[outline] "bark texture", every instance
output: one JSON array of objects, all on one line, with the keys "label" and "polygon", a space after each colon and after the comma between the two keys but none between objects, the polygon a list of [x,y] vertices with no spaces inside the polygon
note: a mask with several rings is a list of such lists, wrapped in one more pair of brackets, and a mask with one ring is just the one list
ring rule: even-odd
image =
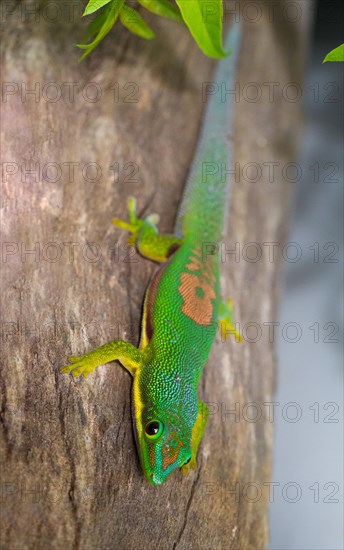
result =
[{"label": "bark texture", "polygon": [[[292,186],[281,170],[294,158],[300,118],[300,102],[286,99],[285,84],[299,84],[308,23],[307,3],[300,3],[301,17],[292,23],[278,6],[272,18],[264,1],[261,5],[261,17],[249,23],[237,1],[226,5],[235,9],[244,23],[236,90],[234,141],[237,174],[232,189],[229,222],[222,246],[236,250],[236,255],[223,255],[223,295],[232,297],[245,339],[244,344],[216,341],[200,384],[200,397],[210,405],[210,419],[199,453],[197,470],[185,478],[178,471],[160,489],[147,485],[139,468],[131,427],[130,376],[116,364],[101,367],[85,381],[58,374],[69,354],[80,354],[119,336],[137,345],[144,290],[156,266],[127,250],[126,236],[111,224],[111,217],[127,217],[126,202],[129,195],[137,196],[140,213],[159,212],[161,231],[171,231],[198,134],[203,108],[202,83],[211,80],[212,62],[203,56],[184,27],[148,16],[157,33],[156,41],[145,42],[118,26],[83,64],[77,65],[78,52],[74,47],[83,31],[77,14],[65,9],[54,24],[44,2],[37,16],[26,14],[33,2],[13,3],[13,12],[6,11],[2,47],[2,78],[6,85],[2,105],[2,236],[1,499],[1,547],[8,549],[153,549],[264,548],[267,542],[268,483],[271,471],[272,427],[264,402],[273,401],[275,358],[266,323],[275,321],[279,275],[278,246],[272,262],[263,243],[284,243]],[[265,163],[276,163],[273,180]],[[257,246],[246,247],[255,242],[264,252],[256,262]],[[257,414],[257,407],[264,413],[255,421],[247,421]],[[257,166],[262,175],[255,181]],[[256,409],[245,406],[253,401]],[[35,88],[35,95],[24,93]]]}]

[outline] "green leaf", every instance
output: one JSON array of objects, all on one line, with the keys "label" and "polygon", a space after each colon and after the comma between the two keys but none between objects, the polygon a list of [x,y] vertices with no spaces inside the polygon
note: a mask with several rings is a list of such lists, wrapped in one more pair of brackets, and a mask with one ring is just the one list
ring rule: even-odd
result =
[{"label": "green leaf", "polygon": [[224,51],[222,45],[222,25],[223,9],[222,0],[191,0],[176,0],[182,14],[183,18],[189,29],[192,35],[202,50],[207,56],[215,58],[221,58],[226,56],[229,52]]},{"label": "green leaf", "polygon": [[179,22],[183,22],[183,19],[179,10],[174,4],[172,4],[167,0],[138,0],[139,3],[148,10],[153,13]]},{"label": "green leaf", "polygon": [[90,53],[91,53],[104,37],[106,36],[113,26],[117,19],[120,11],[124,4],[124,0],[113,0],[110,4],[105,11],[105,15],[104,20],[102,19],[100,23],[101,25],[98,33],[95,39],[91,43],[87,44],[77,44],[77,47],[81,49],[85,49],[85,51],[81,57],[80,56],[79,62],[83,60]]},{"label": "green leaf", "polygon": [[81,39],[84,41],[89,39],[95,36],[99,31],[105,21],[107,17],[108,10],[102,10],[102,11],[98,13],[94,19],[90,22],[84,34],[83,34]]},{"label": "green leaf", "polygon": [[323,63],[328,62],[343,62],[344,60],[344,44],[342,44],[328,53],[325,57],[323,61]]},{"label": "green leaf", "polygon": [[87,5],[83,14],[83,16],[89,15],[100,9],[102,7],[111,2],[111,0],[89,0],[88,4]]},{"label": "green leaf", "polygon": [[120,20],[123,25],[129,30],[133,33],[139,36],[147,39],[151,39],[155,37],[154,33],[138,13],[138,12],[124,4],[120,12]]}]

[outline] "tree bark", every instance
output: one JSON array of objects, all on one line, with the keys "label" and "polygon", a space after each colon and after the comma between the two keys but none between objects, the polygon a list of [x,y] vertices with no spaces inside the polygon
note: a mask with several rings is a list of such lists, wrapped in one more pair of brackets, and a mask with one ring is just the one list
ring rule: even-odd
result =
[{"label": "tree bark", "polygon": [[[127,197],[136,195],[140,213],[160,213],[160,231],[171,231],[196,142],[203,110],[202,83],[211,80],[212,62],[202,55],[185,27],[148,16],[158,38],[150,42],[135,37],[118,25],[85,62],[78,65],[76,44],[81,36],[80,10],[59,9],[56,22],[44,2],[34,16],[27,13],[33,2],[13,3],[13,13],[6,12],[2,51],[3,100],[2,105],[2,292],[1,445],[2,549],[113,549],[156,548],[161,549],[264,548],[268,539],[267,514],[273,426],[266,403],[273,401],[275,370],[274,343],[267,324],[276,320],[280,250],[285,237],[293,184],[284,167],[294,159],[300,119],[300,101],[289,100],[299,88],[309,19],[307,3],[300,3],[301,18],[292,23],[283,11],[285,3],[281,1],[272,18],[265,2],[255,4],[263,15],[250,23],[241,3],[228,3],[243,21],[243,39],[238,69],[236,95],[227,97],[235,111],[234,137],[236,172],[232,187],[228,226],[221,246],[223,295],[232,297],[245,343],[216,341],[202,378],[199,396],[210,405],[210,418],[199,452],[197,470],[186,477],[177,471],[162,487],[149,487],[139,468],[131,427],[130,376],[116,364],[102,366],[86,380],[76,380],[58,373],[70,354],[80,354],[118,337],[137,344],[144,290],[156,266],[128,249],[125,235],[111,224],[112,217],[127,218]],[[274,258],[266,254],[277,241]]]}]

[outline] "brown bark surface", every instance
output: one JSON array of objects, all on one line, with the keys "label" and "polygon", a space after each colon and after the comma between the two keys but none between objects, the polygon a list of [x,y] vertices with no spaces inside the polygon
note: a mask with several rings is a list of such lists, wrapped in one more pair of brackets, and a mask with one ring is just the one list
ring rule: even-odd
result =
[{"label": "brown bark surface", "polygon": [[[113,217],[127,218],[126,198],[136,195],[140,213],[159,212],[161,231],[171,231],[195,146],[203,110],[202,83],[211,80],[212,62],[203,56],[184,27],[149,16],[158,37],[149,43],[133,36],[118,26],[84,63],[78,65],[75,44],[83,31],[78,16],[63,15],[53,25],[45,12],[24,18],[22,6],[13,2],[13,13],[6,15],[2,47],[2,79],[7,85],[2,104],[2,206],[2,234],[1,498],[1,547],[8,549],[158,549],[263,548],[267,541],[268,482],[271,474],[272,426],[263,403],[273,401],[275,358],[266,323],[275,321],[279,275],[278,248],[273,262],[262,243],[284,242],[293,183],[283,177],[282,168],[294,158],[301,103],[287,100],[282,88],[290,82],[299,83],[307,28],[306,2],[301,3],[301,18],[293,24],[277,10],[271,22],[264,2],[260,20],[245,23],[237,79],[234,139],[238,178],[233,182],[229,220],[222,246],[238,250],[236,255],[223,255],[222,276],[223,295],[234,298],[236,318],[244,332],[244,344],[216,341],[200,384],[200,397],[210,405],[210,418],[199,452],[197,470],[186,477],[177,471],[162,487],[149,487],[140,472],[131,427],[130,376],[116,364],[102,366],[86,380],[76,380],[58,373],[69,354],[80,354],[118,337],[137,344],[144,291],[155,266],[127,249],[126,235],[110,224]],[[257,246],[248,248],[246,243],[257,243],[264,253],[259,261],[248,261],[257,254]],[[253,402],[263,414],[256,422],[249,421],[258,411],[244,406]],[[271,183],[265,163],[278,163]],[[251,81],[262,94],[254,103],[255,88],[243,87]],[[278,84],[269,100],[269,81]],[[255,169],[251,162],[263,170],[255,183]],[[263,335],[255,340],[257,325]],[[36,88],[36,96],[24,92]]]}]

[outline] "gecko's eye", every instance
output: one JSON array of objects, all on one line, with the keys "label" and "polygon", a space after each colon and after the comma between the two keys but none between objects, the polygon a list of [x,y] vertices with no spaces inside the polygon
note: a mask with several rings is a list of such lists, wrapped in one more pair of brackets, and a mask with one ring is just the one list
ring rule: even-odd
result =
[{"label": "gecko's eye", "polygon": [[152,420],[154,421],[151,421],[146,425],[145,430],[146,434],[149,439],[156,439],[161,436],[163,429],[163,423],[157,420]]}]

